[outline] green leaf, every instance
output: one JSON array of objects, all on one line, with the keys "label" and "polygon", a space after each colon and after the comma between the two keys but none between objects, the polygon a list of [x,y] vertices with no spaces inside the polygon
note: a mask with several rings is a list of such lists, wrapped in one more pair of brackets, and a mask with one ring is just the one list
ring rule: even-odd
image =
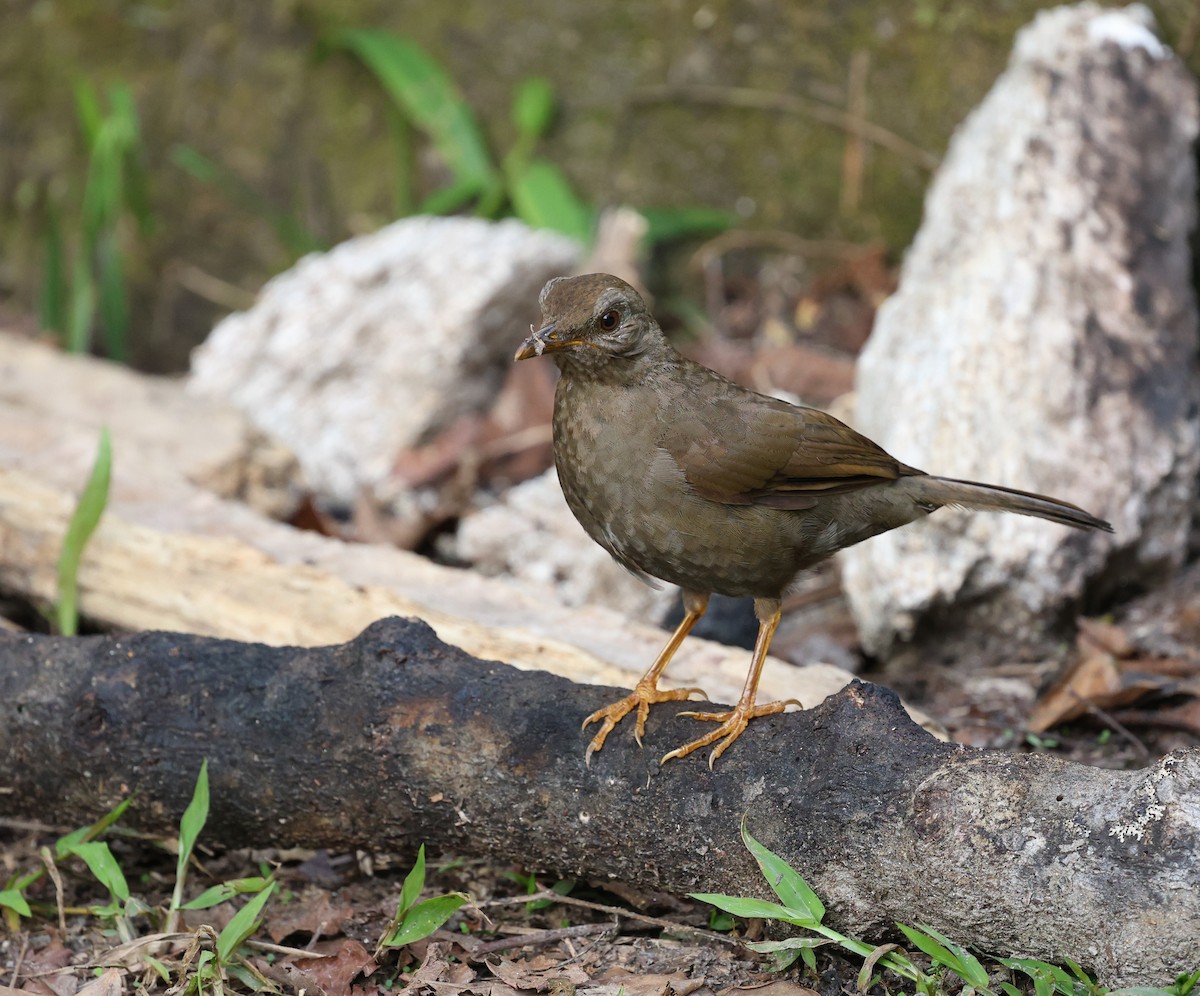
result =
[{"label": "green leaf", "polygon": [[928,925],[920,925],[920,929],[930,938],[939,943],[949,952],[953,962],[950,967],[971,985],[977,988],[987,988],[990,983],[990,978],[986,970],[977,958],[960,945]]},{"label": "green leaf", "polygon": [[210,801],[207,762],[206,757],[202,762],[191,799],[181,818],[179,838],[179,853],[177,859],[177,879],[181,879],[185,876],[189,860],[200,833],[208,818]]},{"label": "green leaf", "polygon": [[509,177],[509,191],[516,214],[531,227],[555,230],[572,238],[583,245],[589,243],[592,236],[592,212],[575,194],[562,172],[550,163],[536,159],[529,162],[525,168],[513,170]]},{"label": "green leaf", "polygon": [[69,300],[70,305],[66,332],[68,352],[80,354],[86,353],[88,348],[95,305],[94,281],[86,255],[82,252],[75,256],[72,269],[72,279]]},{"label": "green leaf", "polygon": [[823,903],[802,877],[781,858],[756,840],[749,832],[744,818],[741,827],[741,834],[746,847],[751,851],[768,883],[783,904],[791,909],[800,911],[808,919],[818,924],[822,922],[826,911]]},{"label": "green leaf", "polygon": [[95,841],[71,844],[67,852],[80,857],[87,865],[93,874],[115,898],[123,903],[130,898],[130,892],[122,871],[105,842]]},{"label": "green leaf", "polygon": [[80,123],[88,150],[92,148],[97,140],[103,118],[98,96],[94,86],[88,80],[80,78],[76,80],[73,87],[77,117]]},{"label": "green leaf", "polygon": [[469,901],[469,896],[462,893],[451,893],[423,901],[410,909],[397,927],[385,935],[382,944],[389,947],[397,947],[412,943],[430,935],[440,927],[460,908]]},{"label": "green leaf", "polygon": [[260,914],[267,901],[277,886],[277,882],[270,882],[268,886],[260,892],[235,914],[218,936],[217,945],[217,952],[220,962],[226,963],[246,939],[251,936],[260,924]]},{"label": "green leaf", "polygon": [[402,919],[415,904],[424,886],[426,865],[424,843],[419,848],[415,863],[405,879],[397,909],[397,919]]},{"label": "green leaf", "polygon": [[797,910],[768,901],[744,897],[735,897],[719,894],[700,894],[690,894],[690,897],[710,904],[733,915],[748,918],[776,919],[811,929],[819,926],[819,922],[808,916],[806,912]]},{"label": "green leaf", "polygon": [[268,879],[256,876],[228,881],[209,888],[179,908],[192,910],[207,909],[229,900],[240,894],[255,893],[261,892],[269,883]]},{"label": "green leaf", "polygon": [[73,636],[77,632],[78,571],[83,552],[98,524],[107,502],[111,475],[111,447],[108,431],[105,427],[101,432],[98,450],[89,478],[69,523],[58,563],[58,587],[59,593],[56,614],[59,631],[64,635]]},{"label": "green leaf", "polygon": [[163,982],[169,984],[171,980],[170,972],[163,962],[148,954],[142,953],[140,958],[150,966]]},{"label": "green leaf", "polygon": [[835,943],[832,939],[821,937],[794,937],[779,940],[756,942],[744,942],[745,946],[752,950],[763,953],[769,953],[786,950],[799,949],[813,949],[821,946]]},{"label": "green leaf", "polygon": [[544,135],[552,122],[555,110],[555,101],[553,88],[549,81],[542,77],[529,77],[519,82],[513,101],[513,121],[520,135],[529,140],[534,140]]},{"label": "green leaf", "polygon": [[25,917],[30,917],[32,913],[28,903],[20,891],[12,888],[0,891],[0,906],[13,910],[19,915]]},{"label": "green leaf", "polygon": [[472,184],[481,191],[495,171],[480,129],[471,110],[441,66],[412,41],[382,31],[347,29],[333,35],[330,42],[351,52],[374,74],[389,96],[419,128],[427,133],[441,156],[461,184]]},{"label": "green leaf", "polygon": [[64,335],[67,331],[69,287],[67,279],[66,258],[62,229],[57,209],[51,204],[46,217],[46,229],[42,279],[39,298],[39,322],[42,328]]}]

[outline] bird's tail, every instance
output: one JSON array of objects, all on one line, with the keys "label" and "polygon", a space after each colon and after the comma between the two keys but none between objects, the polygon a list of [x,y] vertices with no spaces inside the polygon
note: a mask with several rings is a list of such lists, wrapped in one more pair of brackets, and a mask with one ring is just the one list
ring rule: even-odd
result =
[{"label": "bird's tail", "polygon": [[910,478],[920,501],[935,507],[958,506],[981,510],[1013,512],[1046,519],[1076,528],[1113,532],[1112,525],[1072,504],[1050,497],[996,485],[930,476]]}]

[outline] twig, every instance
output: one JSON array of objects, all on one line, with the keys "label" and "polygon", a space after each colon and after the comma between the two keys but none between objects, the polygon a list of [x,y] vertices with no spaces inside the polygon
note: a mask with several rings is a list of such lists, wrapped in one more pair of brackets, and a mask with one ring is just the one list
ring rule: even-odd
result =
[{"label": "twig", "polygon": [[20,971],[29,947],[29,938],[28,933],[22,932],[21,946],[19,950],[13,966],[10,984],[11,988],[16,989]]},{"label": "twig", "polygon": [[1124,738],[1132,745],[1144,764],[1148,765],[1151,760],[1151,753],[1142,740],[1112,715],[1087,698],[1081,695],[1073,687],[1068,687],[1067,691],[1086,709],[1088,713],[1094,716],[1104,724]]},{"label": "twig", "polygon": [[529,895],[492,900],[476,905],[480,908],[505,905],[512,905],[544,900],[561,904],[574,906],[644,923],[672,931],[685,930],[713,941],[735,947],[742,947],[740,940],[706,929],[695,927],[672,920],[650,916],[610,905],[596,903],[557,893],[550,889]]},{"label": "twig", "polygon": [[839,108],[790,94],[740,87],[724,87],[712,85],[673,86],[663,85],[647,88],[633,95],[633,101],[639,103],[654,103],[676,101],[731,107],[777,111],[808,117],[837,127],[895,153],[930,171],[939,166],[940,158],[881,126],[856,117]]}]

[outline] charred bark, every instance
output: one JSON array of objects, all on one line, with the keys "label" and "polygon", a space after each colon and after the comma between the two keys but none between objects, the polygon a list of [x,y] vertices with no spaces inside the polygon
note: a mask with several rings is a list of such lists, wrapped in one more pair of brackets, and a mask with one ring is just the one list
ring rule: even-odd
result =
[{"label": "charred bark", "polygon": [[442,642],[421,622],[389,618],[342,646],[310,649],[282,648],[166,633],[75,639],[21,636],[0,639],[0,812],[77,825],[134,791],[138,798],[125,820],[145,830],[170,833],[187,803],[202,758],[209,758],[213,802],[205,840],[226,844],[413,850],[419,844],[522,862],[533,868],[670,890],[770,895],[737,833],[744,815],[753,834],[798,868],[830,905],[829,921],[866,937],[881,937],[896,921],[928,923],[979,949],[1049,958],[1086,958],[1108,983],[1165,982],[1200,963],[1200,752],[1179,752],[1140,772],[1098,770],[1041,755],[1017,755],[941,743],[912,723],[891,691],[858,682],[807,711],[757,720],[711,772],[700,755],[659,768],[657,757],[695,735],[695,723],[662,706],[652,709],[644,751],[622,726],[586,768],[579,721],[613,696],[612,690],[476,659]]}]

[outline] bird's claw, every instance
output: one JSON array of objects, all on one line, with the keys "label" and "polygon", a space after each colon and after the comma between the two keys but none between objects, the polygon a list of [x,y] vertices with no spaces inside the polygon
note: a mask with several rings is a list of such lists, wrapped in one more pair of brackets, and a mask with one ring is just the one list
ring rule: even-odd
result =
[{"label": "bird's claw", "polygon": [[588,746],[585,753],[585,764],[590,766],[591,755],[602,748],[608,735],[625,716],[636,708],[637,712],[634,731],[635,740],[641,747],[650,705],[670,701],[685,701],[693,694],[705,695],[702,689],[693,687],[679,689],[663,690],[648,683],[644,685],[640,682],[628,696],[594,712],[582,721],[581,730],[596,722],[604,722]]},{"label": "bird's claw", "polygon": [[744,705],[740,703],[734,709],[722,712],[685,711],[678,714],[702,721],[715,722],[721,724],[699,738],[665,754],[660,760],[660,765],[672,759],[682,758],[699,749],[720,740],[708,758],[711,771],[716,761],[735,740],[743,733],[751,719],[783,712],[788,705],[795,705],[799,708],[804,708],[798,699],[787,699],[759,705]]}]

